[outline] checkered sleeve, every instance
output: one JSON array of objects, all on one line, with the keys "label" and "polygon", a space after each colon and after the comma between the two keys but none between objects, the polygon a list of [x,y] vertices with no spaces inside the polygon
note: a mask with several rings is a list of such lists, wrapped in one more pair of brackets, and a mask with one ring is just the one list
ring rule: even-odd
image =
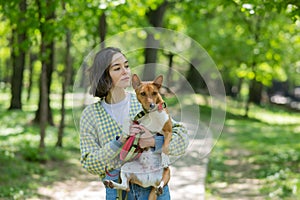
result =
[{"label": "checkered sleeve", "polygon": [[92,174],[100,175],[100,177],[105,177],[105,168],[107,167],[108,170],[119,168],[121,166],[121,162],[117,156],[121,147],[121,143],[115,140],[109,142],[102,146],[99,140],[97,132],[100,130],[96,128],[96,119],[93,114],[93,110],[89,107],[83,111],[80,122],[80,139],[81,161],[82,165],[86,170]]},{"label": "checkered sleeve", "polygon": [[182,123],[180,123],[172,119],[172,137],[169,148],[170,154],[171,155],[176,156],[184,154],[186,149],[187,149],[189,143],[189,139],[187,134],[187,130]]}]

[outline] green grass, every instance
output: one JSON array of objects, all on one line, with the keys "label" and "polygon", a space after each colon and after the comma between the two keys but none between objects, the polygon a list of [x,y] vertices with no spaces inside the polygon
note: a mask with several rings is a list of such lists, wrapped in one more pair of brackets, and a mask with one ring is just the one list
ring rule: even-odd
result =
[{"label": "green grass", "polygon": [[[217,185],[223,185],[234,188],[234,184],[241,183],[246,179],[256,180],[259,184],[258,195],[266,199],[300,199],[300,120],[300,115],[277,107],[266,105],[264,107],[252,106],[248,118],[244,118],[242,106],[239,102],[229,101],[224,129],[217,143],[211,153],[206,184],[207,196],[213,199],[220,199],[224,198],[223,188]],[[39,140],[39,127],[30,123],[34,117],[36,108],[36,99],[24,104],[23,111],[7,111],[9,100],[7,93],[2,92],[0,100],[0,169],[1,173],[0,180],[0,199],[15,199],[38,198],[43,199],[37,192],[40,186],[51,186],[54,182],[64,180],[79,172],[80,167],[79,160],[79,134],[75,127],[70,106],[67,108],[66,125],[64,136],[64,148],[55,148],[58,127],[48,126],[46,134],[46,153],[41,155],[38,148]],[[200,104],[201,120],[205,122],[210,121],[211,109],[206,103],[205,98],[196,96],[192,98],[185,98],[190,101],[185,104],[190,105],[194,99]],[[53,99],[53,109],[55,124],[59,124],[59,99]],[[179,102],[175,97],[167,100],[168,105],[176,107]],[[240,196],[239,191],[237,187],[235,196]]]},{"label": "green grass", "polygon": [[14,110],[8,111],[7,93],[2,93],[0,101],[0,153],[0,169],[1,173],[0,180],[0,199],[22,199],[33,198],[44,199],[37,194],[38,187],[50,185],[55,181],[68,179],[70,175],[78,172],[80,155],[79,150],[79,134],[75,128],[72,116],[72,111],[69,107],[67,110],[66,125],[64,133],[63,148],[56,148],[55,145],[57,138],[58,126],[60,118],[59,113],[59,108],[54,106],[54,118],[56,126],[48,126],[46,132],[46,139],[45,137],[46,148],[43,154],[39,150],[40,130],[38,125],[30,124],[35,115],[35,107],[31,101],[23,106],[23,111]]},{"label": "green grass", "polygon": [[[265,107],[252,106],[249,114],[249,118],[242,117],[243,111],[240,106],[233,107],[230,100],[224,130],[216,145],[212,151],[208,168],[207,185],[207,194],[215,199],[230,195],[231,194],[224,194],[223,187],[217,187],[218,183],[231,187],[238,193],[239,189],[233,186],[239,184],[245,180],[255,180],[259,185],[259,190],[257,195],[266,199],[300,199],[300,117],[299,112],[293,112],[285,110],[276,106],[263,106]],[[249,187],[254,186],[250,184]]]}]

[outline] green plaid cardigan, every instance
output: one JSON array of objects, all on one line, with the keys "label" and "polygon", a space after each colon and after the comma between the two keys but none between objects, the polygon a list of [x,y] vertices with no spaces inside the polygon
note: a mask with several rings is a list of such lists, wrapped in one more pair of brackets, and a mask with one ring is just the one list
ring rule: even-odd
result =
[{"label": "green plaid cardigan", "polygon": [[[118,157],[122,144],[116,140],[116,136],[120,136],[122,134],[122,130],[120,126],[105,110],[102,106],[100,101],[86,107],[82,114],[80,122],[80,139],[81,161],[82,165],[89,173],[99,175],[102,180],[106,176],[105,169],[106,167],[108,171],[121,168],[122,162]],[[187,129],[181,124],[172,120],[173,124],[173,133],[171,142],[169,147],[170,155],[178,156],[184,154],[185,151],[188,145]],[[142,110],[141,104],[138,101],[135,94],[131,94],[130,107],[130,116],[132,120],[137,113]],[[155,136],[156,144],[155,149],[158,153],[161,152],[161,147],[163,143],[163,136]]]}]

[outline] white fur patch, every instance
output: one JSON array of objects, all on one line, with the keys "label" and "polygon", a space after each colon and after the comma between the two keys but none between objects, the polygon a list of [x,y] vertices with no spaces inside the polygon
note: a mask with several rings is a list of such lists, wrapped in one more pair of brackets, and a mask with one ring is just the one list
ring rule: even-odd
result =
[{"label": "white fur patch", "polygon": [[163,169],[161,166],[161,158],[160,154],[155,153],[150,150],[146,151],[144,151],[141,155],[138,160],[133,160],[135,161],[125,163],[121,168],[121,173],[123,173],[126,177],[130,177],[130,174],[135,174],[137,179],[141,182],[143,187],[156,186],[161,180]]},{"label": "white fur patch", "polygon": [[169,115],[167,114],[165,110],[161,110],[163,111],[156,111],[148,113],[142,118],[141,117],[140,121],[139,121],[141,125],[142,125],[152,132],[158,132],[162,131],[162,129],[165,124],[169,119]]}]

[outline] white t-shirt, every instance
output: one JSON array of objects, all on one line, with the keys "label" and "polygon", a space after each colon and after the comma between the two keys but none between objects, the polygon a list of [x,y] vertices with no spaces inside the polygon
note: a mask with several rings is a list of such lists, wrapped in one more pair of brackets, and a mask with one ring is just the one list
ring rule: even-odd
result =
[{"label": "white t-shirt", "polygon": [[127,133],[128,133],[129,129],[130,119],[129,115],[130,103],[130,98],[131,98],[129,93],[126,93],[126,97],[121,101],[117,103],[113,104],[109,104],[105,102],[105,100],[101,102],[101,104],[104,108],[108,114],[110,114],[112,118],[122,126],[124,131]]}]

